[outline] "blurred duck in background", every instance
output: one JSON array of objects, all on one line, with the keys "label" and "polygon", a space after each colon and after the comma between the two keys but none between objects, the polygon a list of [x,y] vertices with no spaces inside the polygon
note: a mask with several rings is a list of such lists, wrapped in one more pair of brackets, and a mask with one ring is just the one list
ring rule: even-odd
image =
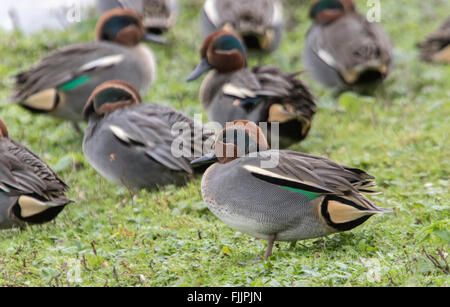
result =
[{"label": "blurred duck in background", "polygon": [[332,88],[345,88],[362,89],[373,88],[386,78],[390,71],[392,62],[392,47],[388,37],[382,30],[378,24],[369,22],[366,17],[356,11],[355,6],[352,0],[314,0],[310,12],[310,16],[314,22],[307,35],[303,56],[304,65],[308,74],[324,86]]},{"label": "blurred duck in background", "polygon": [[68,189],[68,187],[50,168],[44,161],[25,147],[8,138],[8,133],[6,125],[0,119],[0,229],[16,227],[21,227],[27,224],[40,224],[51,221],[58,216],[65,206],[71,202],[65,195]]},{"label": "blurred duck in background", "polygon": [[283,7],[281,1],[277,0],[206,0],[203,7],[201,18],[201,26],[204,39],[212,33],[221,29],[225,29],[236,33],[241,37],[249,51],[273,52],[281,44],[284,29],[283,14]]},{"label": "blurred duck in background", "polygon": [[[142,103],[139,94],[131,85],[121,81],[112,80],[98,86],[87,101],[84,114],[89,121],[83,142],[83,151],[89,163],[107,180],[117,185],[122,185],[133,190],[150,189],[169,184],[182,184],[191,178],[194,171],[190,162],[203,154],[203,146],[209,150],[211,145],[204,145],[213,134],[203,130],[201,123],[196,124],[192,119],[173,109],[162,105]],[[174,155],[172,151],[172,146],[176,140],[185,140],[183,151]],[[184,134],[174,135],[171,130],[185,129]],[[201,130],[195,135],[196,127]]]},{"label": "blurred duck in background", "polygon": [[[279,143],[282,148],[305,139],[310,129],[313,117],[316,112],[316,107],[313,96],[305,85],[297,78],[298,72],[290,73],[281,72],[279,68],[270,66],[262,66],[247,68],[246,50],[242,41],[232,32],[221,30],[210,35],[206,38],[201,49],[201,62],[188,78],[188,82],[197,79],[204,73],[210,71],[202,83],[200,90],[200,98],[210,120],[218,122],[222,125],[233,120],[249,120],[257,123],[262,122],[279,123]],[[271,135],[271,124],[266,134]]]},{"label": "blurred duck in background", "polygon": [[98,7],[101,13],[104,13],[115,8],[125,8],[133,10],[142,16],[142,22],[147,32],[147,37],[152,39],[152,42],[165,43],[166,39],[162,35],[170,29],[175,24],[178,17],[179,9],[178,0],[97,0]]},{"label": "blurred duck in background", "polygon": [[64,47],[48,55],[28,71],[21,72],[15,76],[15,89],[11,99],[27,109],[35,113],[41,113],[76,122],[83,120],[82,112],[87,99],[95,88],[104,81],[112,79],[124,80],[130,83],[143,94],[147,92],[156,75],[156,62],[152,51],[140,42],[146,38],[146,33],[138,14],[128,9],[114,9],[104,14],[97,23],[95,42],[82,43]]},{"label": "blurred duck in background", "polygon": [[440,28],[429,36],[423,42],[419,44],[421,54],[421,58],[426,61],[435,62],[450,63],[450,18],[448,18]]}]

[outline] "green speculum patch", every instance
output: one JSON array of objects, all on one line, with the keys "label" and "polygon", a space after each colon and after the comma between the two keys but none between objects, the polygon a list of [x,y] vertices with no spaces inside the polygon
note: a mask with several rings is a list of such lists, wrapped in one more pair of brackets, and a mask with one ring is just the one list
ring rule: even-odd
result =
[{"label": "green speculum patch", "polygon": [[66,91],[71,90],[89,81],[90,81],[90,79],[89,77],[85,75],[70,81],[66,83],[59,87],[62,90]]},{"label": "green speculum patch", "polygon": [[303,194],[304,195],[310,200],[312,200],[317,198],[322,194],[316,193],[315,193],[294,188],[285,186],[282,186],[282,188],[299,193]]}]

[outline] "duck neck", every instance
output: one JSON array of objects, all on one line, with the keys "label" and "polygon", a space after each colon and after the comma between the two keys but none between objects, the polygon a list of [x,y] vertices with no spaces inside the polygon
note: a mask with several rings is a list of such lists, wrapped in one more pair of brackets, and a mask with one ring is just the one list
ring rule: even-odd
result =
[{"label": "duck neck", "polygon": [[137,55],[137,58],[141,59],[145,65],[141,68],[144,69],[146,73],[144,75],[147,79],[148,80],[143,80],[143,85],[144,83],[147,87],[141,91],[143,92],[147,92],[150,86],[153,82],[155,80],[156,72],[156,59],[152,51],[146,45],[142,44],[139,44],[132,48],[133,52]]},{"label": "duck neck", "polygon": [[204,79],[201,86],[200,91],[200,98],[203,103],[207,102],[211,102],[217,93],[221,92],[222,87],[229,82],[232,77],[236,72],[220,73],[216,70],[211,70]]}]

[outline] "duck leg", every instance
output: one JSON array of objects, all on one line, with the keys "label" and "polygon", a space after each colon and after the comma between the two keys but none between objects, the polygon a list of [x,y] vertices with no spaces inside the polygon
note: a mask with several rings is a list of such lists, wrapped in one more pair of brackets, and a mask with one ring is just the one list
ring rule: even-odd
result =
[{"label": "duck leg", "polygon": [[272,250],[276,236],[277,235],[271,235],[268,239],[268,245],[264,255],[265,260],[266,259],[270,256],[272,255]]},{"label": "duck leg", "polygon": [[292,241],[290,244],[290,249],[295,249],[295,248],[297,241]]}]

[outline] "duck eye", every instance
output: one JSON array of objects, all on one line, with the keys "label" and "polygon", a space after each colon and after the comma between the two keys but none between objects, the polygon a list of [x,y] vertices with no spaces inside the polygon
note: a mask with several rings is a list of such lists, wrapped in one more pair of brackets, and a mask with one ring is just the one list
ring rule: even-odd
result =
[{"label": "duck eye", "polygon": [[249,136],[247,132],[243,130],[234,129],[232,130],[224,130],[222,134],[219,139],[220,140],[225,144],[232,144],[236,146],[238,154],[238,156],[242,156],[247,154],[249,153],[249,149],[253,143],[255,143],[253,139]]},{"label": "duck eye", "polygon": [[121,30],[127,27],[127,26],[134,25],[138,26],[139,24],[137,20],[131,16],[125,16],[121,15],[119,16],[114,16],[105,22],[101,29],[102,29],[101,34],[102,32],[101,38],[107,40],[112,40],[116,37],[120,30]]},{"label": "duck eye", "polygon": [[236,129],[232,130],[224,130],[221,137],[223,142],[226,143],[238,145],[240,143],[245,142],[245,141],[246,136],[248,139],[248,135],[244,132],[246,131],[240,131]]},{"label": "duck eye", "polygon": [[223,142],[224,143],[230,143],[235,144],[234,138],[235,140],[235,135],[236,131],[234,130],[224,130],[219,138],[219,140]]}]

